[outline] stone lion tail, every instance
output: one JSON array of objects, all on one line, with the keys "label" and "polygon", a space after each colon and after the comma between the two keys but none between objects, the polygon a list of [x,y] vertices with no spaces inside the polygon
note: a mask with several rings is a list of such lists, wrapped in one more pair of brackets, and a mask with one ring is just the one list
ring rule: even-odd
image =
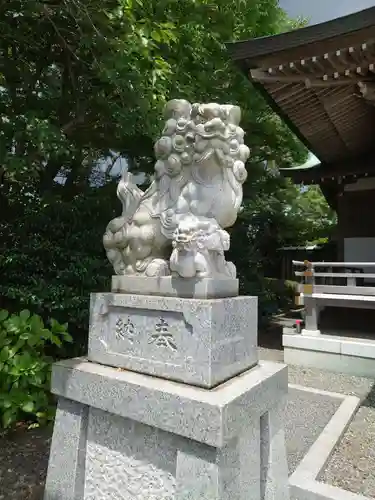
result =
[{"label": "stone lion tail", "polygon": [[134,183],[132,174],[126,171],[122,175],[117,188],[117,196],[122,204],[122,215],[111,220],[107,226],[106,230],[103,237],[103,243],[108,259],[113,266],[116,273],[120,275],[124,273],[123,264],[122,252],[126,247],[128,243],[127,239],[127,227],[138,207],[141,199],[143,195],[143,191]]}]

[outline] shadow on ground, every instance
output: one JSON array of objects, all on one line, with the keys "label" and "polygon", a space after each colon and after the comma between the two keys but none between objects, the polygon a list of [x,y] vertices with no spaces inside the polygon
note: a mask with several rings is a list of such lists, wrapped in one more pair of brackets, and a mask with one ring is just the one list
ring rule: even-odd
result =
[{"label": "shadow on ground", "polygon": [[282,343],[282,338],[283,328],[288,327],[290,328],[294,326],[296,319],[301,319],[301,314],[300,310],[293,310],[286,313],[275,315],[266,326],[259,328],[258,339],[258,343],[259,347],[268,349],[283,350]]},{"label": "shadow on ground", "polygon": [[44,484],[48,462],[50,444],[52,433],[52,427],[28,430],[24,429],[12,432],[6,435],[0,436],[0,500],[40,500],[43,498]]},{"label": "shadow on ground", "polygon": [[374,383],[371,388],[371,389],[367,395],[367,397],[362,401],[361,406],[364,406],[370,408],[374,408],[375,410],[375,383]]},{"label": "shadow on ground", "polygon": [[260,328],[258,334],[258,343],[259,347],[270,349],[282,350],[282,329],[283,327],[279,324],[271,324],[266,327]]},{"label": "shadow on ground", "polygon": [[374,330],[373,327],[375,320],[375,310],[367,309],[359,309],[343,307],[327,307],[321,312],[319,321],[321,330],[328,333],[333,336],[354,337],[354,338],[358,337],[371,340],[375,340]]}]

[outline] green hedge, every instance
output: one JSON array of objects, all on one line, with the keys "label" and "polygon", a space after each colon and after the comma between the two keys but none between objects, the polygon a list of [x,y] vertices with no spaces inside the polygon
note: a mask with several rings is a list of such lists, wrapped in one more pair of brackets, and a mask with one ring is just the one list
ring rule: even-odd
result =
[{"label": "green hedge", "polygon": [[62,325],[55,320],[51,319],[47,328],[39,315],[31,315],[28,310],[24,310],[17,314],[10,315],[7,310],[0,310],[0,427],[8,428],[18,421],[23,420],[37,424],[45,423],[54,418],[55,406],[50,390],[51,365],[54,359],[47,353],[52,348],[61,349],[66,342],[71,342],[72,338],[67,331],[67,325]]},{"label": "green hedge", "polygon": [[14,312],[26,308],[39,315],[45,320],[51,317],[62,323],[68,323],[78,353],[85,349],[88,323],[89,297],[91,292],[108,290],[110,285],[111,268],[107,261],[102,244],[102,235],[108,222],[114,214],[115,205],[108,202],[113,196],[114,186],[109,189],[104,188],[100,193],[95,189],[66,200],[57,194],[50,201],[34,196],[21,210],[20,205],[25,202],[25,197],[15,201],[14,212],[22,212],[16,216],[0,223],[0,306]]}]

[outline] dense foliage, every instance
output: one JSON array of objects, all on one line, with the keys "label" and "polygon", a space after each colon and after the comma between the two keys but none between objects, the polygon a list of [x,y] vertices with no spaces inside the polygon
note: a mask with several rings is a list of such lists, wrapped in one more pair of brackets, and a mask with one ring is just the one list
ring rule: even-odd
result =
[{"label": "dense foliage", "polygon": [[[133,171],[151,172],[153,164],[153,142],[160,130],[163,104],[170,98],[183,97],[193,101],[216,101],[238,103],[243,110],[243,125],[251,152],[249,179],[245,188],[245,209],[233,231],[232,259],[237,263],[244,292],[251,293],[264,288],[263,277],[279,244],[297,239],[310,240],[312,235],[308,223],[301,229],[301,211],[310,210],[310,220],[316,216],[312,203],[300,209],[298,190],[262,167],[264,161],[275,160],[281,167],[304,161],[306,151],[231,62],[224,47],[227,41],[271,34],[293,27],[275,0],[183,0],[9,0],[0,4],[0,232],[0,304],[14,313],[25,307],[47,319],[53,317],[68,325],[79,349],[84,344],[87,333],[89,293],[108,288],[111,271],[101,246],[101,236],[106,224],[119,211],[111,168],[120,154]],[[104,166],[102,160],[107,157],[114,158]]]},{"label": "dense foliage", "polygon": [[126,155],[133,169],[150,170],[152,163],[152,141],[157,133],[163,105],[170,98],[180,96],[196,101],[218,100],[239,103],[244,111],[244,122],[254,159],[274,157],[281,163],[289,164],[305,154],[299,143],[232,65],[226,52],[225,41],[271,34],[288,27],[287,19],[275,0],[220,1],[188,0],[181,2],[169,0],[10,0],[0,5],[0,122],[0,164],[9,179],[36,178],[38,186],[44,190],[51,188],[58,172],[65,168],[68,176],[68,186],[86,184],[93,163],[101,156],[114,150]]},{"label": "dense foliage", "polygon": [[[90,293],[108,289],[110,284],[111,269],[106,260],[102,247],[100,232],[112,215],[114,205],[118,205],[111,186],[107,186],[98,193],[94,189],[76,195],[73,199],[66,201],[58,192],[51,197],[35,195],[29,197],[29,202],[14,221],[0,223],[0,268],[4,277],[0,282],[0,306],[15,312],[26,307],[45,318],[52,317],[63,323],[69,323],[69,330],[75,337],[78,353],[84,339],[76,333],[86,334]],[[11,209],[14,203],[18,208],[19,200],[17,196],[14,202],[10,197]]]},{"label": "dense foliage", "polygon": [[[100,233],[110,219],[120,208],[114,192],[114,184],[109,184],[99,189],[91,188],[76,195],[73,199],[65,200],[61,194],[56,193],[50,198],[34,195],[16,220],[0,224],[0,269],[4,278],[0,282],[0,305],[13,311],[28,307],[45,318],[51,316],[62,322],[68,322],[70,331],[74,337],[77,355],[84,346],[87,334],[89,293],[109,289],[111,272],[102,247]],[[329,218],[330,212],[323,197],[315,188],[311,188],[314,195],[310,203],[310,190],[302,193],[288,181],[270,174],[262,166],[252,165],[250,169],[250,178],[246,185],[244,208],[231,232],[232,243],[229,258],[236,263],[243,293],[259,295],[262,307],[271,312],[282,303],[282,297],[270,289],[269,283],[264,278],[277,274],[278,248],[289,245],[302,245],[329,234],[329,230],[334,226],[334,214]],[[313,209],[316,203],[322,210]]]},{"label": "dense foliage", "polygon": [[53,417],[54,409],[49,393],[52,358],[47,353],[48,349],[54,346],[58,348],[62,347],[64,342],[68,342],[72,340],[67,331],[67,325],[63,325],[52,319],[47,329],[40,317],[25,310],[21,311],[18,315],[8,315],[8,311],[0,310],[0,427],[8,428],[15,422],[22,418],[37,423],[45,423]]},{"label": "dense foliage", "polygon": [[334,236],[337,225],[337,217],[335,212],[328,204],[321,191],[320,187],[315,185],[306,187],[295,186],[288,182],[284,192],[285,200],[288,211],[287,215],[290,221],[289,231],[285,235],[288,242],[301,243],[308,243],[312,244],[325,242]]},{"label": "dense foliage", "polygon": [[231,232],[231,243],[230,258],[236,263],[239,274],[242,293],[258,295],[260,306],[260,316],[266,316],[289,303],[294,296],[294,292],[289,285],[284,290],[284,296],[280,291],[280,285],[267,280],[268,277],[280,277],[280,247],[313,244],[318,240],[329,239],[333,234],[336,227],[336,213],[330,208],[318,186],[305,187],[295,186],[290,180],[280,176],[277,169],[270,164],[267,168],[259,164],[249,165],[249,178],[244,187],[244,208]]}]

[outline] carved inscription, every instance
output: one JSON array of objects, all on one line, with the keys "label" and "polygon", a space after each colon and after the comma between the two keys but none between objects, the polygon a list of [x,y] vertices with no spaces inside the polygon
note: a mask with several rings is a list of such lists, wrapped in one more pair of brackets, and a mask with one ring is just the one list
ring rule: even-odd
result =
[{"label": "carved inscription", "polygon": [[173,335],[170,331],[170,327],[166,320],[161,317],[155,327],[155,331],[151,335],[149,341],[150,344],[153,343],[157,346],[167,348],[174,351],[178,349],[175,343]]},{"label": "carved inscription", "polygon": [[135,328],[129,317],[128,316],[127,321],[123,321],[123,319],[119,317],[116,322],[115,330],[115,334],[117,339],[126,339],[133,343],[134,340]]},{"label": "carved inscription", "polygon": [[173,326],[170,325],[167,320],[161,317],[158,318],[153,325],[147,325],[145,330],[144,326],[138,325],[137,330],[130,316],[124,317],[118,316],[114,325],[116,339],[121,340],[126,340],[133,344],[136,335],[141,334],[144,339],[144,333],[148,338],[148,344],[154,344],[156,347],[177,351],[177,345],[174,337]]}]

